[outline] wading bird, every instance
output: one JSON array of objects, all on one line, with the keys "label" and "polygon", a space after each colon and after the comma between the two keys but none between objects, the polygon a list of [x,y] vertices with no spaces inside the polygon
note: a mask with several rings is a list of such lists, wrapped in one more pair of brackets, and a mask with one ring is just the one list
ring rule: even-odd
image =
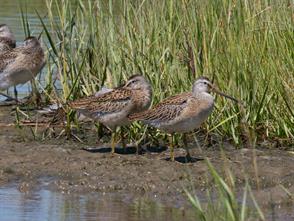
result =
[{"label": "wading bird", "polygon": [[188,92],[169,97],[165,99],[151,109],[144,111],[140,113],[131,114],[129,117],[130,120],[137,120],[141,121],[145,124],[152,126],[159,129],[164,132],[171,134],[170,138],[170,156],[172,161],[174,161],[173,133],[183,133],[185,139],[183,139],[186,151],[186,156],[187,160],[192,160],[188,149],[187,144],[185,137],[185,133],[192,131],[195,129],[199,128],[202,123],[206,120],[211,113],[213,109],[214,105],[214,97],[208,92],[213,91],[223,96],[238,102],[237,100],[217,90],[209,80],[208,78],[204,77],[199,77],[194,83],[192,88],[192,92]]},{"label": "wading bird", "polygon": [[[16,42],[15,37],[12,32],[6,24],[0,24],[0,54],[5,53],[13,48],[17,47],[16,46]],[[14,93],[16,100],[17,98],[17,91],[15,85],[14,87]]]},{"label": "wading bird", "polygon": [[6,24],[0,24],[0,54],[5,51],[8,50],[12,49],[10,48],[15,48],[16,44],[15,36],[14,36],[12,32]]},{"label": "wading bird", "polygon": [[69,104],[71,108],[75,109],[82,114],[99,122],[111,129],[112,133],[111,140],[111,152],[114,153],[115,151],[115,135],[117,127],[129,124],[130,122],[127,116],[130,114],[140,112],[148,109],[151,103],[152,97],[152,89],[150,83],[143,76],[139,75],[132,75],[124,85],[113,89],[108,89],[94,95],[74,101]]},{"label": "wading bird", "polygon": [[[39,41],[36,37],[27,37],[21,46],[12,49],[0,54],[0,91],[7,89],[12,86],[15,86],[19,84],[23,84],[33,79],[41,70],[45,64],[45,55],[43,50]],[[2,93],[0,94],[9,98],[10,99],[14,99]]]}]

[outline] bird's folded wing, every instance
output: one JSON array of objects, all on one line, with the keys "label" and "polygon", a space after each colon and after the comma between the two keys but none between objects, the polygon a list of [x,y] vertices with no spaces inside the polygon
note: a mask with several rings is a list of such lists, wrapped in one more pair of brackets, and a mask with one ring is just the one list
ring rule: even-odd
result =
[{"label": "bird's folded wing", "polygon": [[189,93],[181,93],[183,94],[176,95],[168,98],[164,100],[151,109],[150,109],[146,111],[134,114],[133,114],[129,116],[130,120],[140,120],[146,123],[153,125],[169,121],[176,119],[180,115],[187,105],[188,97]]},{"label": "bird's folded wing", "polygon": [[102,94],[98,97],[94,95],[89,97],[84,98],[71,102],[70,105],[73,109],[80,110],[85,110],[90,113],[94,113],[100,115],[101,115],[118,112],[130,104],[131,100],[131,95],[132,95],[131,91],[122,89],[116,89],[118,90],[113,90],[107,93]]},{"label": "bird's folded wing", "polygon": [[15,53],[3,53],[1,54],[0,52],[0,74],[5,71],[5,69],[9,68],[10,65],[13,64],[13,63],[16,59],[17,58],[17,54]]}]

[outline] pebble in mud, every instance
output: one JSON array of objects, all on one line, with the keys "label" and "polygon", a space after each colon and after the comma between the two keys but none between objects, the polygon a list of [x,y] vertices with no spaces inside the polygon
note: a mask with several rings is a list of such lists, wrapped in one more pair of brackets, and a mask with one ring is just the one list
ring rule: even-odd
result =
[{"label": "pebble in mud", "polygon": [[27,182],[23,182],[18,186],[18,190],[23,193],[29,192],[32,187],[33,186],[29,183]]}]

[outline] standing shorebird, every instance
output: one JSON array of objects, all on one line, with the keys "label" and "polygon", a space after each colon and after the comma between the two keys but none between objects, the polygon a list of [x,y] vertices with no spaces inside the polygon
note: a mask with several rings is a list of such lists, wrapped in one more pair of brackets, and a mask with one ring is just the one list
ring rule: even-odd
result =
[{"label": "standing shorebird", "polygon": [[71,107],[84,115],[88,117],[98,121],[104,125],[111,129],[112,133],[111,140],[111,152],[114,153],[115,151],[115,133],[117,127],[129,124],[130,122],[127,116],[130,114],[140,112],[148,109],[151,103],[152,97],[152,89],[150,84],[143,76],[139,75],[132,75],[124,85],[113,89],[107,89],[101,92],[96,94],[70,103]]},{"label": "standing shorebird", "polygon": [[[36,37],[28,37],[21,46],[12,49],[0,54],[0,91],[7,89],[12,86],[15,86],[19,84],[23,84],[34,78],[41,70],[45,64],[45,55],[43,50],[39,41]],[[2,93],[0,94],[11,99],[12,98]]]},{"label": "standing shorebird", "polygon": [[174,161],[174,151],[172,135],[175,133],[184,133],[184,139],[183,139],[187,155],[186,156],[187,160],[191,160],[191,156],[187,147],[187,143],[185,137],[185,133],[192,131],[195,129],[199,128],[202,123],[206,120],[211,113],[213,109],[214,105],[214,97],[208,92],[213,91],[221,95],[238,102],[237,100],[217,90],[211,83],[208,78],[204,77],[199,77],[194,83],[192,89],[192,93],[190,92],[184,93],[169,97],[164,100],[151,109],[145,111],[140,113],[136,113],[129,116],[129,120],[138,120],[148,125],[150,125],[163,131],[167,133],[171,134],[170,147],[170,152],[171,160]]},{"label": "standing shorebird", "polygon": [[[7,25],[5,24],[0,24],[0,54],[5,53],[13,48],[17,47],[16,46],[16,40],[14,35]],[[16,100],[17,98],[17,90],[15,85],[14,87],[14,93]]]}]

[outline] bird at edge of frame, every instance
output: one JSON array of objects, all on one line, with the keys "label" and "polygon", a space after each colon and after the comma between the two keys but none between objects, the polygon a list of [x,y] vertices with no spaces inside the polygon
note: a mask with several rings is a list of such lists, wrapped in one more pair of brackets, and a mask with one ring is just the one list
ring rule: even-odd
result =
[{"label": "bird at edge of frame", "polygon": [[[6,53],[10,50],[16,47],[16,41],[15,37],[13,33],[8,26],[9,25],[4,24],[0,24],[0,54],[5,53]],[[14,87],[14,91],[15,99],[17,99],[17,90],[15,85]],[[9,98],[8,101],[10,100]]]},{"label": "bird at edge of frame", "polygon": [[[23,43],[19,46],[0,53],[0,91],[6,90],[10,87],[25,83],[31,80],[36,77],[36,76],[42,69],[45,65],[46,61],[44,51],[37,37],[30,36],[25,39]],[[13,98],[1,92],[0,94],[10,99],[18,101],[17,98]],[[17,94],[14,95],[17,96]]]}]

